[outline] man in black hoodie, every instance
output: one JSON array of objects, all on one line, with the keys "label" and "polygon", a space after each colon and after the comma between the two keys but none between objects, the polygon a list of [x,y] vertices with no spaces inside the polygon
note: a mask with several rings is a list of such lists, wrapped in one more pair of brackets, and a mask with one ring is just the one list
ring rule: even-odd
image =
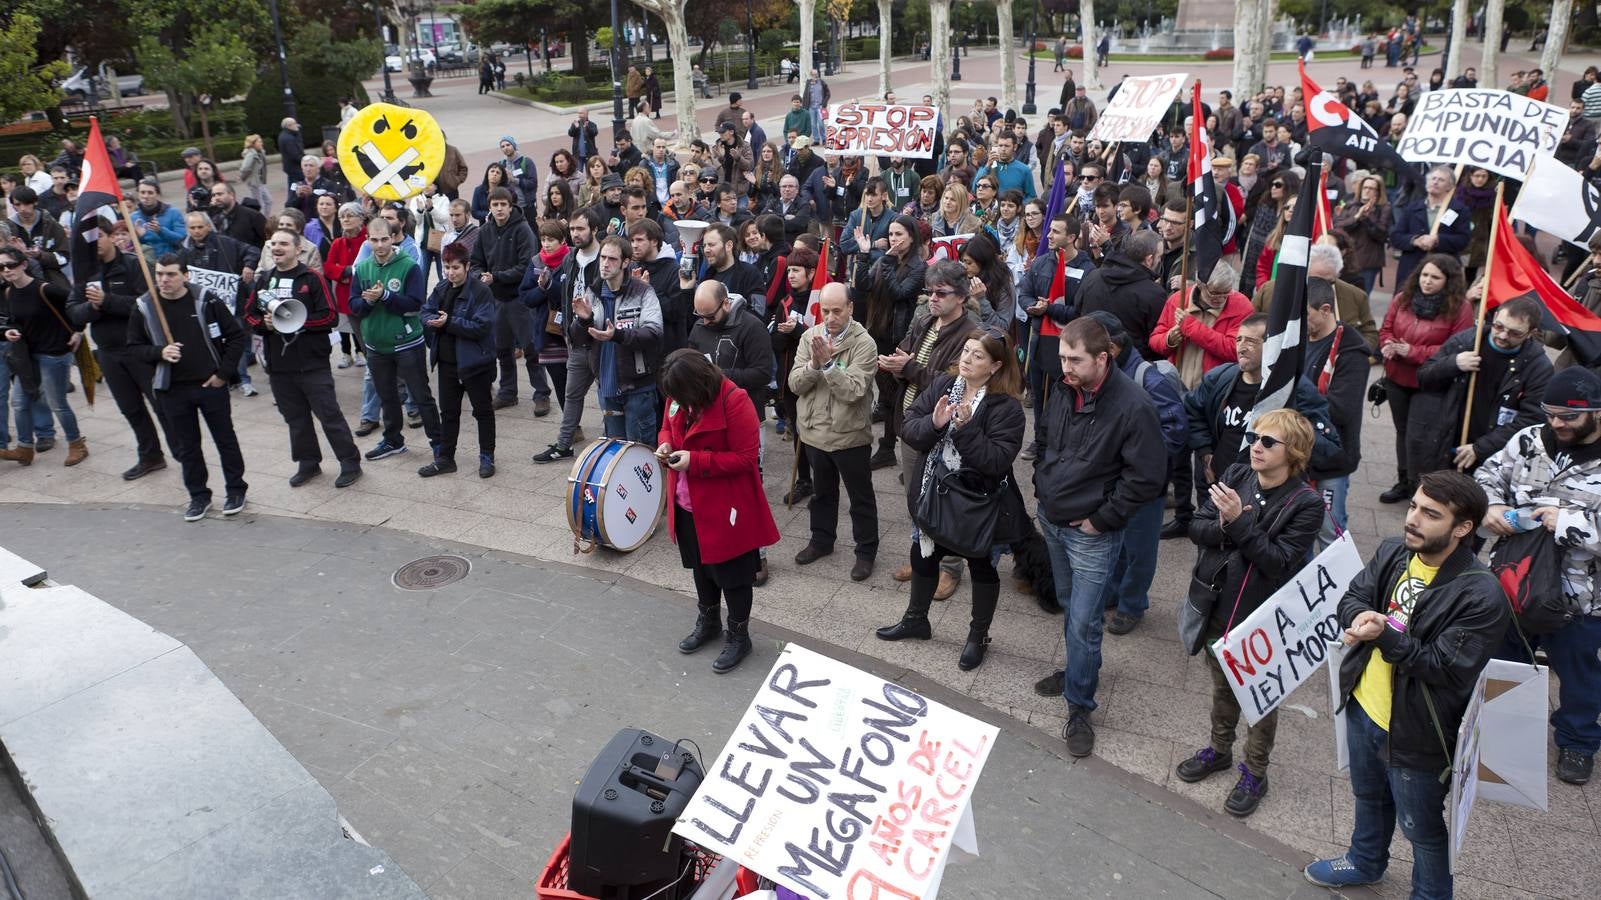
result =
[{"label": "man in black hoodie", "polygon": [[[591,206],[577,211],[568,224],[572,249],[545,285],[531,292],[525,303],[547,309],[553,305],[559,310],[557,323],[564,326],[572,317],[572,298],[583,294],[598,276],[599,241],[603,224],[599,213]],[[596,378],[589,354],[568,350],[562,421],[556,441],[532,457],[534,463],[546,463],[568,459],[574,455],[573,444],[584,438],[580,425],[585,398]]]},{"label": "man in black hoodie", "polygon": [[769,383],[772,378],[773,356],[771,342],[762,320],[751,310],[745,298],[732,296],[722,283],[708,279],[695,288],[693,302],[697,323],[690,329],[689,346],[708,357],[732,381],[747,392],[756,408],[759,422],[764,420]]},{"label": "man in black hoodie", "polygon": [[663,231],[654,220],[643,219],[628,226],[627,237],[630,243],[632,277],[645,279],[656,293],[661,306],[664,323],[662,348],[664,356],[687,345],[690,325],[690,307],[682,303],[679,294],[679,260],[672,247],[666,244]]},{"label": "man in black hoodie", "polygon": [[519,301],[518,291],[536,246],[532,231],[508,188],[498,187],[490,191],[489,200],[491,214],[481,227],[470,257],[470,268],[473,276],[488,287],[497,304],[495,335],[500,374],[499,386],[494,403],[496,409],[510,407],[518,402],[517,350],[523,350],[534,392],[535,416],[545,416],[550,410],[550,386],[532,350],[532,324],[527,307]]},{"label": "man in black hoodie", "polygon": [[[1167,299],[1167,292],[1156,281],[1155,273],[1161,258],[1161,238],[1151,231],[1143,230],[1126,235],[1116,249],[1106,254],[1099,268],[1085,276],[1077,292],[1079,317],[1098,310],[1106,310],[1117,316],[1130,335],[1150,335],[1157,325]],[[1136,347],[1146,359],[1153,362],[1160,358],[1145,341],[1136,341]]]},{"label": "man in black hoodie", "polygon": [[219,181],[210,188],[210,214],[216,231],[253,248],[260,248],[266,241],[266,220],[261,212],[238,202],[236,190],[232,183]]},{"label": "man in black hoodie", "polygon": [[[96,246],[96,269],[76,273],[77,281],[66,313],[76,328],[88,327],[96,349],[95,356],[108,390],[136,436],[137,459],[134,465],[122,473],[123,480],[133,480],[167,466],[155,424],[160,423],[164,432],[168,431],[152,389],[153,370],[150,364],[128,348],[129,321],[137,299],[149,290],[136,260],[116,248],[115,237],[126,232],[126,224],[101,221]],[[147,399],[156,413],[154,420],[145,406]]]},{"label": "man in black hoodie", "polygon": [[1340,322],[1336,312],[1336,297],[1333,284],[1326,279],[1308,278],[1307,347],[1304,374],[1328,401],[1330,418],[1340,438],[1340,452],[1325,464],[1308,466],[1308,475],[1322,493],[1329,512],[1318,540],[1320,549],[1335,538],[1334,527],[1344,530],[1347,526],[1346,501],[1350,475],[1358,468],[1360,460],[1360,438],[1369,368],[1369,349],[1357,327]]}]

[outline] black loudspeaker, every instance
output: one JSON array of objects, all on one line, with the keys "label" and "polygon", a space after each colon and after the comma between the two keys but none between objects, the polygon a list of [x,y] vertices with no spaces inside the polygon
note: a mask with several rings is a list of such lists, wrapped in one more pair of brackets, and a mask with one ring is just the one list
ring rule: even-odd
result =
[{"label": "black loudspeaker", "polygon": [[575,792],[570,840],[568,889],[601,900],[625,900],[657,891],[680,877],[688,860],[682,838],[671,834],[671,828],[705,777],[700,765],[687,750],[675,749],[672,742],[639,729],[625,729],[617,734],[598,756]]}]

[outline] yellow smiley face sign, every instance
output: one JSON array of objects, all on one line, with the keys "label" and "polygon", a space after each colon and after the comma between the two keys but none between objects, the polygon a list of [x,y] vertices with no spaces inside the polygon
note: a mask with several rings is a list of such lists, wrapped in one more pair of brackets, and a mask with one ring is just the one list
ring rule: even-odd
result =
[{"label": "yellow smiley face sign", "polygon": [[347,180],[362,192],[383,200],[403,200],[419,193],[435,178],[442,166],[445,153],[445,138],[435,119],[425,111],[384,103],[371,103],[360,110],[342,129],[337,146],[339,162]]}]

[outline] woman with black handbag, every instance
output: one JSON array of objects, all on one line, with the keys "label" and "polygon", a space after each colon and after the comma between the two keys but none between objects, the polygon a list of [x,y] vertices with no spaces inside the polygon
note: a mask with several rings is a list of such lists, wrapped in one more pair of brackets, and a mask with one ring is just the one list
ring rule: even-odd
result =
[{"label": "woman with black handbag", "polygon": [[1011,470],[1021,448],[1026,419],[1020,402],[1021,376],[1014,349],[1004,332],[989,328],[968,338],[954,372],[936,378],[906,411],[902,439],[913,449],[927,454],[916,518],[921,538],[910,548],[911,596],[901,622],[875,631],[880,640],[931,639],[928,613],[938,581],[940,560],[949,555],[967,559],[973,590],[971,625],[958,667],[966,672],[983,663],[1000,591],[999,577],[992,560],[991,548],[1020,539],[1025,509]]},{"label": "woman with black handbag", "polygon": [[[1304,475],[1315,439],[1311,424],[1295,410],[1279,409],[1260,416],[1246,433],[1250,464],[1234,463],[1213,486],[1190,524],[1190,537],[1200,548],[1190,598],[1180,615],[1181,638],[1190,654],[1204,653],[1213,684],[1210,744],[1176,766],[1179,779],[1192,784],[1231,767],[1233,742],[1242,710],[1215,656],[1205,649],[1257,609],[1305,565],[1327,512],[1320,494],[1309,486]],[[1239,780],[1224,804],[1231,815],[1243,817],[1253,813],[1267,789],[1266,769],[1274,742],[1277,718],[1276,709],[1248,730]]]}]

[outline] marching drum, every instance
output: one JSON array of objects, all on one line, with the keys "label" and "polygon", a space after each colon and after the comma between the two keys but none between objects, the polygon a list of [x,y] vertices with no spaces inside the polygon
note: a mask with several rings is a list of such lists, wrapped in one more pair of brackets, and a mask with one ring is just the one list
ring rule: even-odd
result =
[{"label": "marching drum", "polygon": [[647,445],[617,439],[603,438],[592,443],[578,454],[569,477],[570,497],[567,506],[567,517],[575,538],[575,551],[590,553],[599,545],[625,552],[634,550],[651,537],[665,509],[667,485],[664,467]]}]

